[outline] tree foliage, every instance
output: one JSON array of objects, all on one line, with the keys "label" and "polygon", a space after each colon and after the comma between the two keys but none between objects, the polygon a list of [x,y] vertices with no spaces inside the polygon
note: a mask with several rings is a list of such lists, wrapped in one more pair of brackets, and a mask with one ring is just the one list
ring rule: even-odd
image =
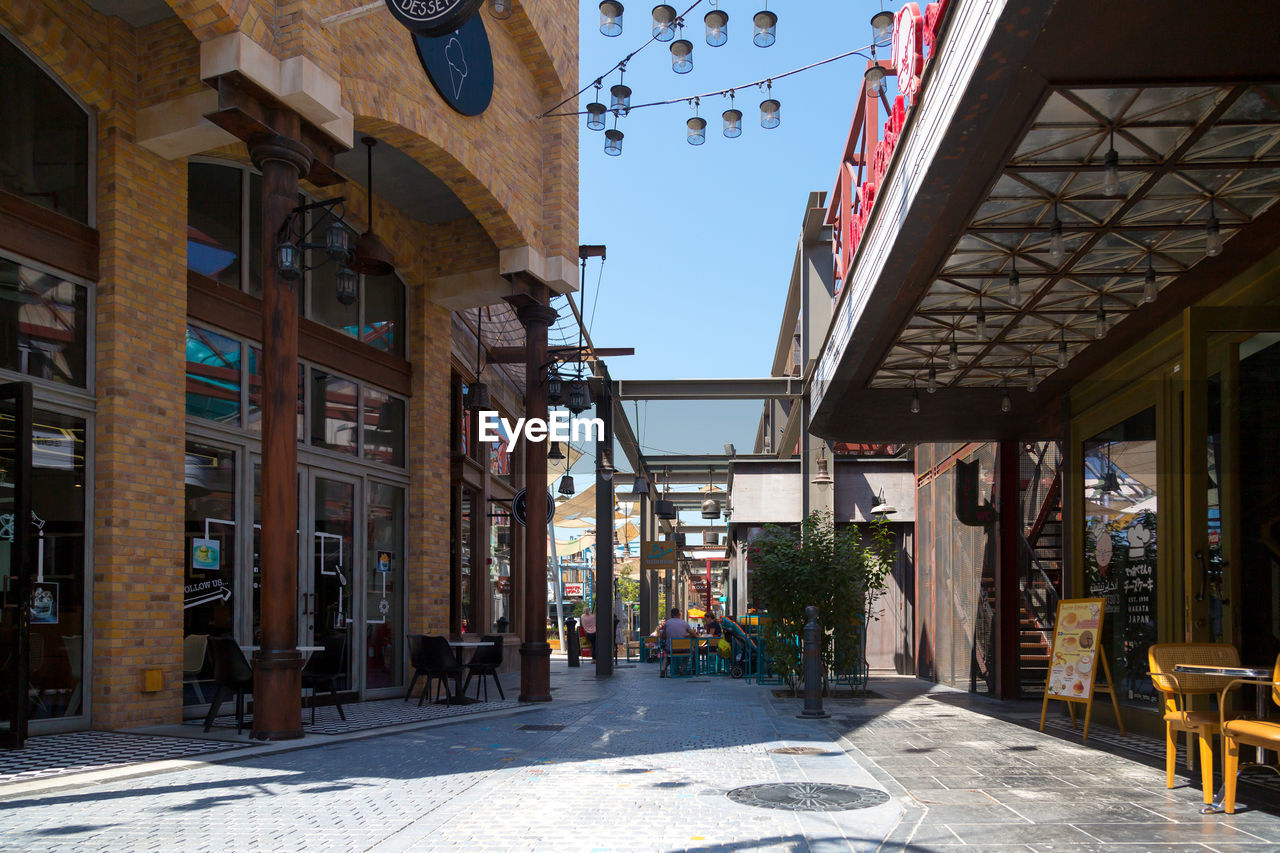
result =
[{"label": "tree foliage", "polygon": [[794,689],[801,675],[801,655],[806,606],[817,606],[822,655],[826,672],[849,672],[862,655],[861,630],[874,602],[884,591],[894,557],[894,545],[888,521],[882,518],[861,529],[850,526],[836,527],[829,513],[814,513],[803,520],[798,528],[767,525],[762,536],[750,545],[751,580],[755,595],[772,620],[771,631],[765,632],[765,647],[775,669]]}]

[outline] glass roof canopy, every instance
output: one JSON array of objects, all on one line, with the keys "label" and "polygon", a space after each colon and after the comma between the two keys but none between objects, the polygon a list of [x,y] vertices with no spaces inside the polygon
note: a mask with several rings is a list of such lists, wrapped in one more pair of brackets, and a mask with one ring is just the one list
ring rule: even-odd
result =
[{"label": "glass roof canopy", "polygon": [[[932,366],[939,387],[989,387],[1024,383],[1030,366],[1041,379],[1056,370],[1062,340],[1071,359],[1094,341],[1100,305],[1108,328],[1141,308],[1149,259],[1161,290],[1206,257],[1206,228],[1212,211],[1224,242],[1280,199],[1280,85],[1212,86],[1066,87],[1051,89],[1031,124],[914,311],[870,378],[871,388],[923,387]],[[1103,192],[1104,156],[1113,144],[1119,158],[1120,191],[1114,197]],[[1050,233],[1055,216],[1062,222],[1065,253],[1059,262],[1050,256]],[[1017,265],[1020,295],[1011,299],[1008,273]],[[986,338],[976,332],[980,307],[986,318]],[[952,340],[957,348],[958,368],[947,367]]]}]

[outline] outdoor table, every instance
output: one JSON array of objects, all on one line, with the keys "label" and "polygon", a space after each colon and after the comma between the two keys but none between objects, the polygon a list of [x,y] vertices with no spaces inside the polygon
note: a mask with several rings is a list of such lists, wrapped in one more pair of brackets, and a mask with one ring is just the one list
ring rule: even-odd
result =
[{"label": "outdoor table", "polygon": [[[454,695],[448,700],[448,704],[455,705],[461,705],[472,704],[478,701],[462,695],[462,677],[460,673],[455,679],[455,688]],[[456,641],[452,640],[447,643],[451,647],[461,649],[474,649],[490,645],[490,643],[482,641]],[[459,664],[465,668],[465,664],[459,659]],[[486,699],[487,697],[487,686],[486,688]]]},{"label": "outdoor table", "polygon": [[[1273,668],[1241,667],[1226,667],[1184,664],[1174,665],[1173,671],[1185,673],[1222,677],[1225,685],[1226,681],[1238,678],[1249,679],[1270,680],[1274,672]],[[1256,747],[1255,763],[1241,763],[1238,775],[1243,775],[1259,768],[1275,773],[1275,769],[1265,764],[1266,752],[1262,747]],[[1267,718],[1269,705],[1268,698],[1270,691],[1257,685],[1256,696],[1256,707],[1257,719],[1262,720]],[[1213,803],[1201,809],[1202,814],[1221,812],[1225,788],[1225,778],[1224,786],[1220,788]]]}]

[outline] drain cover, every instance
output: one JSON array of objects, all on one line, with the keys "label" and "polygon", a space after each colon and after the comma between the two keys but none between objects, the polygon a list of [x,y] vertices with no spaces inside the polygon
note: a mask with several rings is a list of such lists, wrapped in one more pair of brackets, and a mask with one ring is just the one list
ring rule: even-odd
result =
[{"label": "drain cover", "polygon": [[888,802],[890,797],[883,791],[861,787],[821,783],[770,783],[743,787],[731,790],[726,795],[730,800],[745,805],[794,811],[830,811],[868,808]]},{"label": "drain cover", "polygon": [[768,750],[768,753],[788,755],[818,755],[825,754],[826,751],[820,748],[800,746],[791,746],[787,747],[782,747]]},{"label": "drain cover", "polygon": [[556,732],[561,731],[565,726],[561,724],[526,724],[518,727],[518,730],[529,731],[541,731]]}]

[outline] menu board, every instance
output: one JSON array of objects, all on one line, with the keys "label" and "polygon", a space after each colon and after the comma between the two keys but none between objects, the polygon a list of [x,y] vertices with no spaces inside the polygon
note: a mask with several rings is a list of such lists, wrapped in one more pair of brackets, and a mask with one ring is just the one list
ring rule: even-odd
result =
[{"label": "menu board", "polygon": [[1059,601],[1046,688],[1046,697],[1069,701],[1089,702],[1093,696],[1105,603],[1103,598],[1085,599],[1063,600]]}]

